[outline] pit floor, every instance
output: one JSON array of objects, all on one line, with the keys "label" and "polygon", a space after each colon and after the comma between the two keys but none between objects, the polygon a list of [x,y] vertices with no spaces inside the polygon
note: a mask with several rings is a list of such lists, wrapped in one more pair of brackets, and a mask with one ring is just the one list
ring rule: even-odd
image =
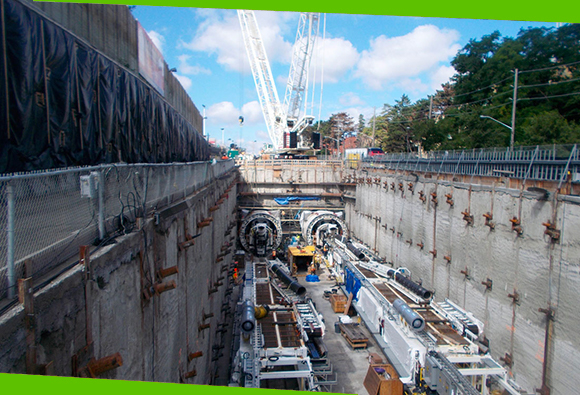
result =
[{"label": "pit floor", "polygon": [[[307,288],[307,295],[313,300],[318,311],[323,315],[326,327],[326,331],[323,339],[328,351],[328,358],[331,362],[338,381],[332,388],[332,393],[343,393],[363,395],[369,395],[363,384],[369,365],[368,357],[370,353],[378,353],[385,362],[387,359],[363,323],[359,326],[367,336],[369,340],[367,349],[359,350],[352,350],[346,339],[339,333],[335,333],[335,323],[342,314],[334,313],[329,300],[323,298],[324,292],[337,287],[334,280],[329,280],[329,270],[323,266],[318,272],[320,282],[306,282],[305,277],[298,277],[299,282]],[[352,317],[355,323],[358,317]],[[338,293],[343,294],[339,289]]]}]

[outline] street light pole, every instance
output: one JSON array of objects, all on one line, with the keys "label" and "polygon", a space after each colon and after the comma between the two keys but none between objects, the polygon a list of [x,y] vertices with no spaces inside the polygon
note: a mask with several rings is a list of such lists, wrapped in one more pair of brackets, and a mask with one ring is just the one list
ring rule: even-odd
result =
[{"label": "street light pole", "polygon": [[225,141],[224,132],[224,128],[221,128],[222,134],[222,146],[225,147]]}]

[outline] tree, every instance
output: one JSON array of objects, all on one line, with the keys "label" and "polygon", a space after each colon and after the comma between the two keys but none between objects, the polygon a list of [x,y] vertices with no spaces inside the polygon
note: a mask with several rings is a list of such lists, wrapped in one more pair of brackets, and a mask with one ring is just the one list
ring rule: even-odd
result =
[{"label": "tree", "polygon": [[[425,150],[442,149],[465,149],[510,145],[510,129],[490,120],[481,119],[479,115],[486,115],[511,126],[515,69],[518,69],[518,87],[516,107],[515,145],[556,144],[580,141],[580,24],[568,24],[558,28],[534,28],[522,29],[515,38],[503,37],[497,31],[478,39],[473,39],[459,51],[451,63],[456,71],[450,82],[445,84],[432,97],[411,103],[406,94],[392,104],[385,104],[380,114],[371,120],[376,122],[376,144],[388,152],[414,151],[420,144]],[[373,135],[370,127],[364,127],[361,133],[368,136]]]},{"label": "tree", "polygon": [[365,120],[363,114],[360,114],[359,117],[357,129],[357,132],[360,133],[364,130],[365,126]]}]

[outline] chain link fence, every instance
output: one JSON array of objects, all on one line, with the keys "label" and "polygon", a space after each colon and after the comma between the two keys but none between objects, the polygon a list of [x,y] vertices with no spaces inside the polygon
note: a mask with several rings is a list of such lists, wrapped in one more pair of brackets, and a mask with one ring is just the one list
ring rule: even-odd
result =
[{"label": "chain link fence", "polygon": [[[77,254],[80,245],[102,244],[110,237],[131,231],[136,218],[180,200],[207,185],[233,168],[234,160],[227,161],[166,164],[149,164],[131,165],[127,164],[107,165],[4,176],[0,177],[0,269],[0,298],[14,298],[17,293],[17,279],[26,276],[40,277]],[[28,259],[30,264],[24,265]]]}]

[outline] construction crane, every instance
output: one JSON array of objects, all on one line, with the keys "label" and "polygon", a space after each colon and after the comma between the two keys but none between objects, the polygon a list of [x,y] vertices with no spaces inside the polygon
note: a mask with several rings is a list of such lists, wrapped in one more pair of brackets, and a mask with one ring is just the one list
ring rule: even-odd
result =
[{"label": "construction crane", "polygon": [[[320,13],[301,13],[293,52],[292,61],[283,104],[280,102],[265,49],[254,12],[250,10],[237,10],[245,46],[253,75],[260,103],[270,138],[276,152],[305,150],[312,148],[302,134],[305,128],[313,123],[314,117],[306,113],[310,63],[317,35],[320,16]],[[304,115],[301,117],[301,106],[304,101]]]}]

